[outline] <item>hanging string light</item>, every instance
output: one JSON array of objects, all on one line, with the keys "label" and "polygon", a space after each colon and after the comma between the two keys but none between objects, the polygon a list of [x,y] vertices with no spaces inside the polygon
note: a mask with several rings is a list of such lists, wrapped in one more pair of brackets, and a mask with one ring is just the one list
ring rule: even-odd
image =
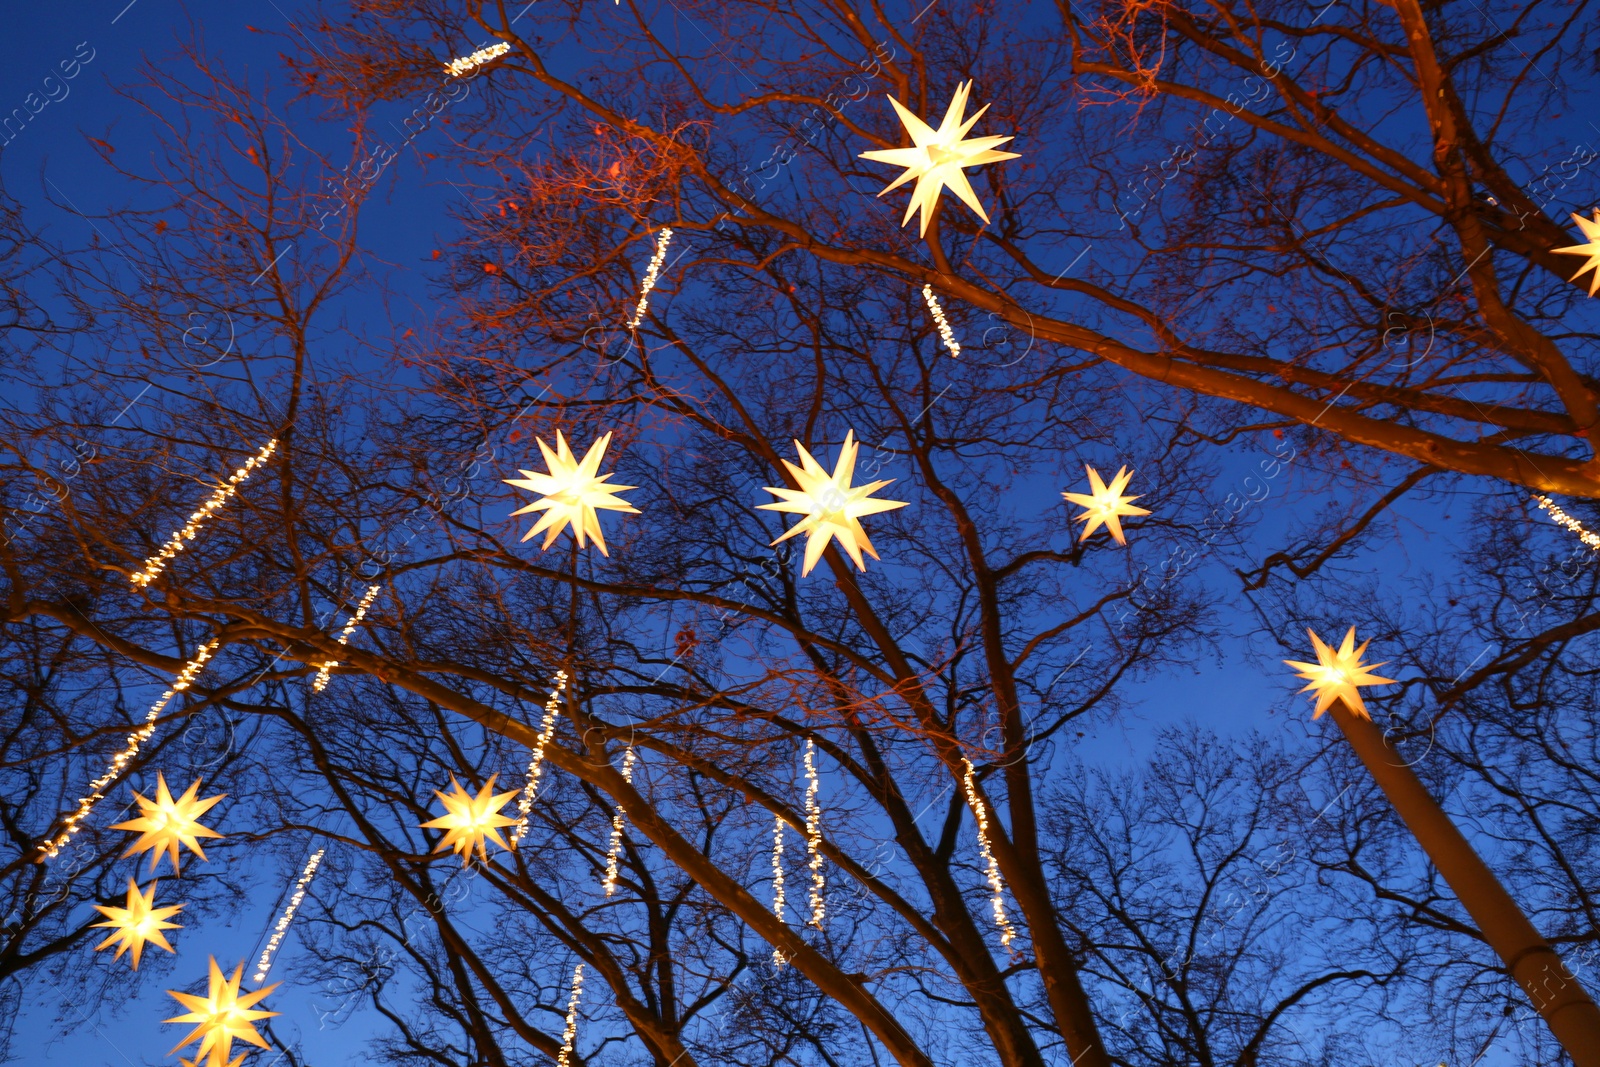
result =
[{"label": "hanging string light", "polygon": [[[774,822],[772,863],[773,877],[773,896],[772,911],[781,924],[785,919],[785,888],[783,864],[783,820],[781,815],[777,815]],[[772,959],[775,966],[781,969],[787,962],[786,958],[779,949],[773,948]]]},{"label": "hanging string light", "polygon": [[577,1025],[577,1012],[581,996],[584,963],[579,962],[574,969],[570,999],[564,1027],[562,1047],[558,1056],[558,1067],[570,1067],[575,1042]]},{"label": "hanging string light", "polygon": [[925,285],[921,291],[943,342],[950,352],[952,358],[959,358],[961,347],[954,337],[953,331],[935,294],[930,285]]},{"label": "hanging string light", "polygon": [[[606,871],[602,885],[607,898],[613,895],[618,879],[625,810],[620,802],[615,805],[608,854]],[[635,753],[631,743],[626,750],[622,770],[622,778],[631,785]]]},{"label": "hanging string light", "polygon": [[1579,521],[1568,514],[1549,498],[1540,494],[1534,494],[1533,498],[1551,517],[1555,522],[1577,535],[1580,540],[1592,550],[1600,551],[1600,536],[1586,529]]},{"label": "hanging string light", "polygon": [[274,438],[228,478],[198,510],[191,514],[183,527],[174,533],[157,553],[144,561],[142,569],[129,577],[135,586],[147,586],[184,547],[186,542],[195,538],[204,522],[234,495],[239,484],[246,480],[255,468],[265,463],[275,450],[278,442]]},{"label": "hanging string light", "polygon": [[804,754],[804,763],[807,781],[805,802],[807,849],[811,874],[809,901],[811,912],[810,924],[819,930],[823,928],[825,914],[823,860],[821,849],[821,810],[818,798],[820,787],[814,756],[814,741],[808,737]]},{"label": "hanging string light", "polygon": [[[381,588],[378,584],[372,584],[359,603],[355,612],[347,622],[337,640],[341,646],[346,645],[350,636],[363,620],[366,613]],[[331,669],[339,666],[339,661],[327,661],[321,665],[313,682],[313,691],[320,692],[327,686]]]},{"label": "hanging string light", "polygon": [[968,804],[975,817],[979,849],[986,867],[987,879],[992,891],[992,905],[994,921],[1001,932],[1001,946],[1009,948],[1015,936],[1015,931],[1006,914],[1003,899],[1004,885],[989,843],[987,811],[975,787],[975,771],[971,761],[963,757],[964,772],[963,784]]},{"label": "hanging string light", "polygon": [[278,919],[270,939],[257,963],[253,981],[259,983],[264,981],[271,966],[274,955],[280,946],[322,858],[325,850],[319,848],[305,864],[288,904]]},{"label": "hanging string light", "polygon": [[509,53],[512,47],[509,43],[502,41],[490,46],[479,49],[467,56],[453,59],[445,67],[451,77],[457,77]]},{"label": "hanging string light", "polygon": [[664,227],[659,233],[655,251],[649,263],[642,284],[639,302],[635,312],[628,324],[630,329],[636,329],[642,321],[648,309],[648,298],[656,283],[673,231]]},{"label": "hanging string light", "polygon": [[155,731],[157,718],[172,698],[189,687],[219,645],[221,638],[214,638],[199,649],[194,658],[187,663],[172,685],[148,711],[143,724],[129,735],[122,750],[113,757],[105,773],[91,783],[89,793],[79,799],[77,809],[65,818],[58,833],[38,846],[39,862],[55,857],[79,830],[83,822],[96,804],[104,797],[104,790],[122,773]]},{"label": "hanging string light", "polygon": [[553,736],[559,707],[560,697],[567,687],[567,676],[565,671],[558,670],[556,674],[556,687],[552,690],[544,708],[544,718],[529,762],[526,784],[518,801],[519,817],[511,837],[512,848],[516,848],[528,829],[531,809],[535,799],[540,779],[545,748]]}]

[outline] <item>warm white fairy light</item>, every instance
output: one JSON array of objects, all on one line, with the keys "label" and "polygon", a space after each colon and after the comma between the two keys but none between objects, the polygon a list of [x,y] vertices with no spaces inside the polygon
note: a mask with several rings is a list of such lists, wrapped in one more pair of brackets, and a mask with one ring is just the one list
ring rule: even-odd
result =
[{"label": "warm white fairy light", "polygon": [[581,996],[584,963],[580,962],[575,966],[572,982],[572,987],[563,1035],[563,1042],[558,1058],[558,1067],[570,1067],[571,1059],[575,1044],[577,1024],[577,1012]]},{"label": "warm white fairy light", "polygon": [[467,56],[453,59],[445,66],[450,76],[457,77],[504,55],[510,52],[511,45],[503,41],[478,50]]},{"label": "warm white fairy light", "polygon": [[543,722],[531,754],[526,783],[518,802],[519,818],[511,837],[512,848],[516,847],[528,829],[531,810],[536,796],[541,774],[544,751],[554,733],[561,695],[565,690],[568,681],[565,671],[556,671],[556,687],[552,690],[545,705]]},{"label": "warm white fairy light", "polygon": [[1009,948],[1016,933],[1006,914],[1003,899],[1004,887],[997,862],[993,856],[988,837],[988,813],[975,787],[974,766],[963,756],[964,771],[963,784],[968,804],[975,817],[979,849],[986,866],[987,879],[992,891],[992,904],[994,921],[1001,931],[1001,946]]},{"label": "warm white fairy light", "polygon": [[[613,816],[606,871],[603,882],[604,894],[608,897],[613,895],[618,879],[625,810],[624,805],[617,802]],[[631,784],[635,753],[631,743],[626,750],[623,763],[622,774],[624,781]]]},{"label": "warm white fairy light", "polygon": [[273,957],[280,946],[324,854],[325,849],[318,849],[310,858],[304,867],[289,902],[275,925],[273,932],[257,963],[253,981],[259,983],[264,981],[271,966]]},{"label": "warm white fairy light", "polygon": [[61,829],[55,836],[39,845],[40,861],[55,857],[77,832],[96,803],[104,797],[104,790],[123,772],[155,730],[157,718],[174,696],[188,688],[218,646],[221,638],[214,638],[198,650],[194,658],[187,663],[172,685],[148,711],[143,724],[129,735],[123,748],[112,760],[105,773],[91,783],[89,794],[79,799],[78,808],[63,820]]},{"label": "warm white fairy light", "polygon": [[[365,615],[380,589],[380,585],[372,584],[359,603],[356,611],[348,621],[337,639],[340,645],[346,645],[350,636],[363,620]],[[321,665],[313,682],[313,691],[320,692],[327,686],[331,669],[340,665],[338,661],[327,661]]]},{"label": "warm white fairy light", "polygon": [[1533,498],[1551,517],[1555,522],[1577,535],[1580,540],[1592,550],[1600,551],[1600,536],[1588,530],[1577,520],[1568,514],[1549,498],[1540,494],[1534,494]]},{"label": "warm white fairy light", "polygon": [[191,514],[183,527],[174,533],[157,553],[145,560],[140,571],[130,576],[131,582],[137,586],[147,586],[185,546],[185,542],[194,539],[203,523],[234,495],[239,484],[245,480],[255,468],[263,464],[275,450],[278,442],[274,438],[228,478],[198,510]]},{"label": "warm white fairy light", "polygon": [[[785,911],[786,905],[783,863],[783,819],[781,815],[775,816],[773,835],[772,869],[773,873],[773,894],[772,911],[780,923],[785,921]],[[772,955],[773,964],[781,969],[787,961],[781,950],[774,948]]]},{"label": "warm white fairy light", "polygon": [[820,787],[814,756],[814,742],[808,737],[805,748],[804,757],[807,786],[805,801],[807,849],[811,874],[809,901],[811,912],[810,924],[819,930],[823,928],[825,914],[823,860],[821,849],[821,810],[818,798]]},{"label": "warm white fairy light", "polygon": [[931,286],[925,285],[922,290],[923,295],[941,337],[953,358],[959,358],[961,347],[954,337],[953,331],[949,325],[943,310]]},{"label": "warm white fairy light", "polygon": [[628,325],[630,329],[637,329],[647,312],[649,296],[655,285],[673,232],[670,228],[663,228],[659,233],[655,251],[649,263],[642,284],[639,302],[635,312]]}]

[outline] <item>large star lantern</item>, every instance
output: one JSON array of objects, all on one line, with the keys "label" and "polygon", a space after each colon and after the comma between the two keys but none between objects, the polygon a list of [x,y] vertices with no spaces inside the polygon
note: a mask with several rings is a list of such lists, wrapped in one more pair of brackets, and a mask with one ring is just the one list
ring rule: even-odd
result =
[{"label": "large star lantern", "polygon": [[182,904],[156,908],[153,901],[158,882],[151,882],[147,890],[141,892],[131,876],[128,880],[125,907],[93,905],[109,921],[93,924],[97,928],[111,928],[113,932],[95,947],[97,951],[113,945],[117,945],[114,959],[120,959],[125,952],[130,953],[132,968],[137,971],[144,945],[149,941],[170,952],[175,952],[162,931],[180,928],[179,924],[165,921],[181,910]]},{"label": "large star lantern", "polygon": [[1587,271],[1594,271],[1589,290],[1589,296],[1594,297],[1600,290],[1600,208],[1596,208],[1592,221],[1574,213],[1572,218],[1587,239],[1587,243],[1578,245],[1553,249],[1554,253],[1587,256],[1587,260],[1569,280],[1576,282],[1577,278]]},{"label": "large star lantern", "polygon": [[801,460],[801,466],[781,461],[800,489],[765,487],[766,491],[780,497],[780,502],[758,505],[758,509],[800,514],[807,516],[774,541],[773,546],[801,533],[808,534],[802,576],[809,574],[832,539],[836,538],[860,570],[865,571],[862,551],[875,559],[879,558],[859,521],[862,517],[907,506],[905,502],[871,498],[872,493],[890,484],[893,480],[881,480],[858,486],[851,485],[858,449],[851,430],[847,435],[832,475],[822,468],[798,440],[794,442]]},{"label": "large star lantern", "polygon": [[482,862],[487,862],[487,841],[492,840],[505,850],[511,848],[497,830],[501,827],[514,825],[518,821],[498,814],[501,808],[518,795],[519,790],[497,794],[492,791],[496,775],[492,775],[476,797],[465,791],[452,774],[451,779],[452,793],[434,792],[447,811],[445,815],[419,825],[423,828],[441,829],[446,832],[434,852],[452,850],[463,856],[463,866],[469,863],[475,850]]},{"label": "large star lantern", "polygon": [[212,956],[209,961],[208,993],[205,997],[174,991],[167,992],[189,1011],[164,1021],[168,1023],[193,1023],[196,1027],[171,1051],[176,1052],[196,1040],[200,1042],[191,1065],[197,1067],[203,1062],[209,1067],[231,1067],[243,1059],[229,1061],[234,1039],[265,1049],[270,1047],[255,1028],[253,1023],[280,1013],[255,1009],[255,1005],[279,987],[277,983],[244,995],[239,992],[243,963],[237,966],[231,978],[226,979]]},{"label": "large star lantern", "polygon": [[180,843],[202,860],[206,859],[198,838],[220,838],[224,836],[200,824],[199,818],[226,796],[221,794],[201,800],[197,796],[202,781],[196,779],[178,799],[172,797],[162,775],[158,772],[158,787],[155,800],[150,800],[136,792],[135,797],[141,811],[139,818],[116,824],[111,828],[141,833],[123,855],[131,856],[148,850],[152,851],[150,867],[153,874],[163,855],[169,855],[176,873],[179,867]]},{"label": "large star lantern", "polygon": [[1090,494],[1063,492],[1062,496],[1069,502],[1086,508],[1085,512],[1076,517],[1074,521],[1087,521],[1079,541],[1085,541],[1103,524],[1119,544],[1127,545],[1120,521],[1123,516],[1142,516],[1150,514],[1148,510],[1133,506],[1131,502],[1140,496],[1122,496],[1133,474],[1125,467],[1120,468],[1108,487],[1094,467],[1085,465],[1091,488]]},{"label": "large star lantern", "polygon": [[987,136],[966,140],[965,136],[987,109],[987,104],[969,119],[962,118],[972,84],[970,80],[958,86],[939,128],[934,130],[890,96],[890,101],[913,140],[913,147],[862,152],[861,158],[903,167],[906,171],[880,192],[879,197],[914,179],[916,184],[902,221],[904,226],[916,211],[921,211],[919,235],[924,235],[942,190],[948,187],[986,223],[990,220],[964,174],[964,168],[1020,157],[1017,153],[994,151],[998,146],[1010,140],[1012,136]]},{"label": "large star lantern", "polygon": [[521,540],[526,541],[542,531],[548,531],[541,549],[547,549],[569,524],[580,548],[586,547],[586,538],[592,538],[603,555],[608,555],[597,513],[601,509],[636,514],[640,512],[614,493],[637,487],[605,484],[612,474],[597,474],[612,435],[608,432],[593,444],[579,463],[558,429],[556,450],[552,451],[541,438],[538,442],[549,472],[545,474],[522,470],[525,479],[505,479],[508,484],[542,494],[538,500],[512,514],[517,516],[542,510],[546,512]]},{"label": "large star lantern", "polygon": [[1316,707],[1313,718],[1319,718],[1335,701],[1342,700],[1352,713],[1370,720],[1370,715],[1358,690],[1360,686],[1394,684],[1395,680],[1378,676],[1371,672],[1384,663],[1365,664],[1361,661],[1370,641],[1355,647],[1355,629],[1352,625],[1337,652],[1325,644],[1315,632],[1307,629],[1319,661],[1315,664],[1297,661],[1283,661],[1289,666],[1297,669],[1298,676],[1309,683],[1300,692],[1314,691],[1316,698]]}]

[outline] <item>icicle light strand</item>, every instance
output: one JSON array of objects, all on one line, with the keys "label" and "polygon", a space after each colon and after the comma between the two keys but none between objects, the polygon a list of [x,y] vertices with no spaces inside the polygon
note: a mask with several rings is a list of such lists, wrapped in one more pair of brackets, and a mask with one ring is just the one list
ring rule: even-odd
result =
[{"label": "icicle light strand", "polygon": [[1592,550],[1600,551],[1600,536],[1586,529],[1579,521],[1568,514],[1545,495],[1534,494],[1533,499],[1551,516],[1552,520],[1577,535],[1580,540]]},{"label": "icicle light strand", "polygon": [[[360,602],[355,612],[347,622],[337,640],[341,646],[346,645],[350,636],[361,623],[380,589],[379,585],[375,584],[370,586]],[[320,692],[327,686],[331,669],[339,666],[339,661],[327,661],[321,665],[313,682],[314,692]]]},{"label": "icicle light strand", "polygon": [[[774,822],[772,863],[773,879],[773,896],[772,911],[780,923],[785,921],[785,909],[786,905],[783,860],[784,847],[783,842],[783,820],[781,815],[777,815]],[[781,969],[787,961],[781,950],[774,948],[772,955],[773,964]]]},{"label": "icicle light strand", "polygon": [[561,694],[565,691],[568,679],[565,671],[557,671],[556,676],[556,687],[552,690],[544,708],[544,717],[529,763],[526,783],[518,802],[519,817],[511,838],[512,848],[517,847],[528,828],[531,810],[536,796],[541,774],[544,751],[554,734]]},{"label": "icicle light strand", "polygon": [[1001,946],[1009,948],[1015,936],[1015,931],[1006,914],[1003,899],[1004,885],[989,843],[987,811],[975,787],[975,772],[970,760],[963,758],[964,769],[963,784],[968,804],[975,817],[979,849],[986,867],[987,879],[992,891],[992,902],[994,921],[1001,931]]},{"label": "icicle light strand", "polygon": [[234,495],[239,484],[246,480],[255,468],[265,463],[275,450],[278,443],[274,437],[259,452],[231,475],[198,510],[191,514],[183,527],[174,533],[157,553],[145,560],[141,570],[130,576],[130,581],[137,586],[147,586],[185,546],[185,542],[195,538],[204,522]]},{"label": "icicle light strand", "polygon": [[[608,899],[614,893],[618,879],[625,810],[624,806],[619,801],[614,812],[607,861],[607,866],[603,884],[605,895]],[[630,744],[625,753],[622,770],[622,778],[631,785],[635,755],[634,748]]]},{"label": "icicle light strand", "polygon": [[924,297],[942,340],[950,352],[952,358],[959,358],[961,347],[956,340],[942,308],[931,286],[925,285],[922,291]]},{"label": "icicle light strand", "polygon": [[105,797],[104,791],[126,768],[137,755],[142,745],[153,735],[159,715],[174,696],[188,688],[219,645],[220,638],[214,638],[198,650],[194,658],[187,663],[172,685],[148,711],[143,724],[129,735],[122,750],[115,755],[105,773],[91,783],[89,794],[79,799],[77,809],[63,820],[61,829],[55,836],[39,845],[40,861],[55,857],[77,832],[97,802]]},{"label": "icicle light strand", "polygon": [[572,990],[565,1022],[562,1045],[558,1058],[558,1067],[570,1067],[575,1044],[577,1025],[577,1013],[581,996],[584,964],[580,962],[575,966],[572,982]]},{"label": "icicle light strand", "polygon": [[264,981],[271,966],[274,955],[280,946],[324,854],[325,849],[318,849],[310,858],[303,869],[288,904],[276,923],[270,939],[258,961],[252,981],[259,983]]},{"label": "icicle light strand", "polygon": [[479,49],[467,56],[453,59],[446,66],[447,73],[453,77],[457,77],[509,53],[512,45],[504,41]]},{"label": "icicle light strand", "polygon": [[804,755],[807,788],[805,801],[807,849],[811,874],[811,884],[809,892],[809,903],[811,911],[810,924],[821,931],[824,925],[825,911],[823,861],[821,850],[821,810],[818,798],[820,787],[815,761],[813,740],[808,737]]},{"label": "icicle light strand", "polygon": [[635,329],[639,326],[648,310],[649,296],[656,284],[673,231],[669,228],[663,228],[659,233],[656,249],[649,263],[642,284],[639,302],[635,312],[628,324],[630,329]]}]

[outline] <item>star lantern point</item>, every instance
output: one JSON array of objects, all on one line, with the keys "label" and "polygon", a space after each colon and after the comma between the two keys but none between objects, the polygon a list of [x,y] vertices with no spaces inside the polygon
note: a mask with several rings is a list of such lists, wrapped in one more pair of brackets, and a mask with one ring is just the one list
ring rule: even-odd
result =
[{"label": "star lantern point", "polygon": [[1592,220],[1575,213],[1571,216],[1587,240],[1584,244],[1552,249],[1556,254],[1580,255],[1589,257],[1570,279],[1574,283],[1585,272],[1594,271],[1587,295],[1593,298],[1600,289],[1600,208],[1596,208]]},{"label": "star lantern point", "polygon": [[546,512],[521,540],[527,541],[542,531],[547,534],[540,550],[548,549],[569,525],[581,549],[591,537],[603,555],[609,556],[598,517],[598,510],[610,510],[633,514],[641,512],[615,493],[638,488],[633,486],[607,484],[611,474],[598,474],[599,467],[613,435],[609,431],[592,444],[581,461],[576,459],[562,433],[557,430],[555,451],[539,438],[538,443],[549,473],[522,470],[523,479],[504,479],[509,484],[541,494],[533,503],[513,513],[513,517],[540,511]]},{"label": "star lantern point", "polygon": [[151,942],[171,953],[175,951],[162,931],[182,928],[178,924],[166,921],[181,910],[182,904],[155,908],[154,898],[158,882],[152,881],[144,892],[140,890],[134,879],[129,877],[124,907],[93,905],[109,921],[93,924],[97,928],[110,928],[113,932],[95,947],[97,951],[116,945],[115,960],[129,953],[133,970],[138,970],[144,945]]},{"label": "star lantern point", "polygon": [[516,824],[517,820],[499,814],[501,808],[517,796],[520,790],[501,793],[493,792],[496,775],[491,775],[481,791],[475,796],[467,792],[452,775],[450,793],[434,792],[446,810],[446,815],[421,824],[421,828],[441,829],[446,832],[434,852],[453,851],[462,856],[464,866],[470,862],[475,851],[482,862],[488,862],[487,842],[492,840],[503,849],[511,848],[499,833],[499,828]]},{"label": "star lantern point", "polygon": [[963,169],[1020,157],[1018,153],[995,151],[1000,145],[1012,140],[1012,136],[988,136],[966,139],[967,134],[990,105],[984,105],[969,119],[962,119],[972,84],[970,79],[958,86],[939,128],[931,128],[892,96],[888,98],[913,141],[912,147],[862,152],[861,158],[906,168],[904,172],[877,195],[881,196],[914,179],[916,183],[902,221],[902,227],[920,210],[919,236],[924,236],[943,189],[949,188],[986,223],[990,222]]},{"label": "star lantern point", "polygon": [[244,964],[238,965],[230,978],[224,976],[214,957],[209,957],[208,993],[203,996],[168,990],[169,994],[189,1011],[164,1022],[194,1024],[194,1029],[171,1051],[175,1053],[192,1042],[200,1041],[190,1067],[233,1067],[242,1062],[243,1054],[231,1061],[232,1042],[236,1039],[263,1049],[270,1047],[256,1029],[254,1023],[281,1013],[254,1008],[258,1003],[278,988],[279,982],[246,994],[239,993]]},{"label": "star lantern point", "polygon": [[203,799],[197,798],[202,780],[196,779],[178,799],[172,797],[162,774],[158,773],[158,785],[154,801],[135,792],[135,799],[141,811],[139,818],[116,824],[112,828],[141,834],[123,854],[124,858],[151,850],[150,871],[154,874],[163,856],[170,856],[175,874],[179,867],[180,845],[186,847],[203,861],[206,857],[199,842],[200,838],[221,838],[225,836],[199,823],[199,818],[227,796],[222,794]]},{"label": "star lantern point", "polygon": [[1287,665],[1296,669],[1300,678],[1309,682],[1300,692],[1312,691],[1317,702],[1313,718],[1318,718],[1336,701],[1342,700],[1353,714],[1370,720],[1370,715],[1359,692],[1362,686],[1395,684],[1396,680],[1378,676],[1372,672],[1385,663],[1368,664],[1361,662],[1370,641],[1355,646],[1356,632],[1352,625],[1337,650],[1323,642],[1315,632],[1307,629],[1319,662],[1284,661]]},{"label": "star lantern point", "polygon": [[1132,477],[1132,472],[1122,466],[1108,486],[1094,467],[1086,465],[1085,469],[1090,482],[1090,494],[1063,492],[1062,496],[1070,503],[1085,507],[1085,512],[1077,516],[1074,521],[1087,521],[1079,541],[1085,541],[1103,524],[1120,545],[1127,544],[1121,524],[1122,516],[1143,516],[1151,514],[1148,510],[1133,506],[1131,502],[1141,497],[1122,495]]},{"label": "star lantern point", "polygon": [[859,445],[848,430],[832,475],[826,472],[798,440],[794,442],[801,461],[798,467],[786,460],[781,461],[799,488],[764,487],[766,491],[780,498],[779,502],[757,505],[758,509],[797,514],[806,516],[771,544],[775,545],[802,533],[808,535],[801,576],[809,575],[830,541],[836,538],[860,571],[865,571],[863,552],[875,559],[879,558],[859,520],[863,517],[908,506],[906,502],[872,498],[872,493],[892,483],[893,479],[876,481],[859,486],[851,485]]}]

